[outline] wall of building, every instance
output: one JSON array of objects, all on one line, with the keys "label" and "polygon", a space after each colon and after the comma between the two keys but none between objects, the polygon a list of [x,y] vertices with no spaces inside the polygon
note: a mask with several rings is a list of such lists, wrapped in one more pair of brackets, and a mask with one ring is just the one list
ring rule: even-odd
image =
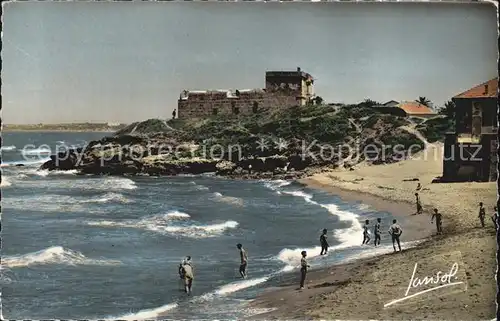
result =
[{"label": "wall of building", "polygon": [[456,107],[456,131],[458,134],[465,133],[471,134],[473,121],[472,112],[472,107],[474,103],[478,104],[480,111],[479,116],[481,119],[481,133],[487,133],[492,132],[498,123],[497,120],[497,98],[461,98],[459,99],[453,99]]},{"label": "wall of building", "polygon": [[248,115],[256,113],[260,110],[270,108],[285,108],[297,105],[297,101],[294,95],[287,95],[278,92],[268,93],[264,92],[241,92],[238,97],[227,97],[226,93],[216,94],[189,94],[188,99],[180,99],[178,102],[178,118],[195,118],[208,117],[216,114],[219,115]]},{"label": "wall of building", "polygon": [[182,93],[178,103],[178,108],[177,112],[179,118],[195,118],[208,117],[214,115],[247,115],[255,113],[262,109],[275,108],[287,108],[298,105],[304,105],[311,100],[314,95],[313,76],[301,71],[299,67],[297,71],[274,71],[266,72],[265,85],[265,89],[246,90],[242,90],[238,92],[222,91],[186,91]]}]

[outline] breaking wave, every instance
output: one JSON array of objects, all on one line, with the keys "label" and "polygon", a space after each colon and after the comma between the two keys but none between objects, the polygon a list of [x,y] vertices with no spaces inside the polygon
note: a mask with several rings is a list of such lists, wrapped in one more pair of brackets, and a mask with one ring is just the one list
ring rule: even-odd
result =
[{"label": "breaking wave", "polygon": [[132,312],[128,314],[122,316],[114,317],[109,317],[104,320],[144,320],[153,319],[164,314],[164,313],[177,307],[179,305],[176,303],[171,303],[160,307],[151,309],[147,309],[136,312]]},{"label": "breaking wave", "polygon": [[272,190],[281,195],[283,193],[279,190],[282,186],[283,187],[290,185],[292,182],[290,181],[280,180],[274,180],[270,181],[264,181],[264,186],[267,188]]},{"label": "breaking wave", "polygon": [[[339,218],[339,221],[351,222],[351,226],[347,228],[333,231],[333,236],[341,243],[330,248],[329,250],[336,250],[359,246],[359,236],[362,231],[362,226],[358,219],[358,215],[351,212],[339,210],[338,206],[334,204],[321,204],[312,200],[313,196],[302,191],[285,191],[284,193],[298,197],[302,197],[305,201],[322,207],[328,210],[333,215]],[[311,258],[318,256],[322,247],[317,246],[312,248],[300,248],[290,249],[286,248],[281,251],[277,256],[278,259],[290,266],[288,269],[294,268],[300,264],[301,252],[304,250],[308,252],[308,257]]]},{"label": "breaking wave", "polygon": [[12,185],[12,183],[6,178],[8,177],[2,176],[1,180],[0,187],[8,187]]},{"label": "breaking wave", "polygon": [[45,148],[38,148],[36,149],[24,149],[20,152],[24,155],[31,156],[35,156],[51,154],[51,149]]},{"label": "breaking wave", "polygon": [[81,203],[106,203],[110,202],[127,203],[131,203],[132,201],[130,200],[125,196],[123,194],[110,192],[111,193],[107,193],[101,197],[100,198],[81,201]]},{"label": "breaking wave", "polygon": [[12,145],[8,145],[10,146],[3,146],[1,147],[1,151],[13,151],[17,149],[16,146]]},{"label": "breaking wave", "polygon": [[121,227],[141,229],[164,234],[180,235],[182,236],[196,238],[203,238],[214,237],[222,234],[227,230],[236,228],[239,224],[237,221],[228,221],[221,223],[205,225],[198,225],[196,224],[188,225],[184,222],[180,225],[174,223],[177,221],[181,220],[185,221],[190,218],[189,214],[175,211],[165,214],[150,216],[139,220],[111,221],[106,220],[100,221],[91,221],[86,224],[93,226],[110,227]]},{"label": "breaking wave", "polygon": [[221,202],[222,202],[234,205],[243,206],[244,204],[244,203],[243,199],[235,197],[227,196],[224,195],[218,192],[215,192],[214,195],[215,199]]},{"label": "breaking wave", "polygon": [[92,259],[88,258],[81,253],[70,249],[66,249],[61,246],[54,246],[39,251],[17,256],[6,256],[2,257],[2,265],[12,268],[15,267],[24,267],[33,265],[54,264],[79,265],[116,265],[121,263],[121,261],[100,259]]}]

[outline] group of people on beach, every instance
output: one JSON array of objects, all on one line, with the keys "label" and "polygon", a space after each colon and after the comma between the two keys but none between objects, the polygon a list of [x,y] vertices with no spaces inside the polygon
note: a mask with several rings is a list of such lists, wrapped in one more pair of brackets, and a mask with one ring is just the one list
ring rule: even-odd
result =
[{"label": "group of people on beach", "polygon": [[[179,266],[178,272],[180,279],[184,281],[184,291],[190,296],[194,277],[193,265],[192,263],[191,256],[186,256],[182,261]],[[242,278],[247,278],[247,270],[248,256],[246,251],[240,243],[236,245],[240,255],[240,263],[239,272]]]},{"label": "group of people on beach", "polygon": [[[442,234],[442,215],[437,208],[434,208],[434,212],[431,219],[431,224],[436,218],[436,229],[438,234]],[[421,189],[421,185],[419,182],[416,189],[415,197],[416,199],[416,210],[417,208],[416,214],[422,214],[423,209],[418,191],[422,190]],[[481,227],[485,227],[486,226],[485,222],[486,212],[483,202],[479,202],[479,213],[478,217],[480,221]],[[494,212],[491,216],[491,219],[496,230],[498,230],[498,213],[497,206],[493,206]]]},{"label": "group of people on beach", "polygon": [[[179,276],[184,282],[184,291],[190,295],[194,276],[192,261],[189,255],[179,264]],[[398,224],[396,219],[392,219],[392,224],[389,228],[388,232],[391,236],[394,252],[397,252],[396,244],[401,253],[400,238],[403,232],[402,227]],[[237,244],[237,248],[239,252],[240,260],[239,272],[242,278],[246,278],[247,274],[248,254],[241,244]],[[304,286],[308,270],[310,266],[307,261],[307,251],[301,251],[300,275],[300,289],[304,289]],[[382,218],[377,218],[376,222],[373,229],[374,239],[373,243],[375,247],[380,245],[382,232],[381,231]],[[442,214],[435,207],[431,219],[431,223],[436,222],[436,229],[438,234],[442,234]],[[327,237],[328,229],[323,229],[320,239],[321,250],[320,255],[327,255],[329,247]],[[363,235],[362,245],[368,245],[371,240],[369,229],[369,222],[368,218],[363,226]],[[422,188],[419,182],[415,195],[417,212],[414,214],[423,214],[423,209],[418,192]],[[479,217],[482,228],[485,224],[486,211],[482,202],[479,202]],[[498,211],[495,205],[494,212],[491,218],[496,229],[498,229]]]},{"label": "group of people on beach", "polygon": [[[393,219],[392,224],[389,229],[388,232],[391,237],[394,250],[396,253],[396,243],[398,246],[400,252],[401,250],[400,241],[400,237],[403,231],[400,225],[398,224],[396,219]],[[375,225],[373,230],[375,238],[374,239],[374,246],[380,245],[381,239],[381,218],[377,218],[377,221]],[[368,218],[363,226],[363,238],[362,245],[368,245],[371,240],[369,230],[369,222]]]}]

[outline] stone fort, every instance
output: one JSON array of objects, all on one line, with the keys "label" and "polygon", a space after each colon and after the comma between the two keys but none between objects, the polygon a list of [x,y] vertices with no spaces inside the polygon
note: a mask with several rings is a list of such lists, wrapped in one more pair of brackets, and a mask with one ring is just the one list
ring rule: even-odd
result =
[{"label": "stone fort", "polygon": [[299,105],[305,105],[311,103],[315,97],[314,90],[314,80],[311,75],[298,69],[295,71],[267,71],[265,75],[265,89],[227,90],[183,91],[178,101],[178,118],[200,118],[215,115],[248,115],[257,113],[262,110],[272,108],[287,108]]}]

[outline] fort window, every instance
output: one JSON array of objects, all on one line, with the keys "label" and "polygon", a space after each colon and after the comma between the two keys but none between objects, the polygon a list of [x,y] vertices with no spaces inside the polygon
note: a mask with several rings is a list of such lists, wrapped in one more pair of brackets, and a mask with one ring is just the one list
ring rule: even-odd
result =
[{"label": "fort window", "polygon": [[253,102],[253,106],[252,109],[253,113],[257,113],[258,111],[258,106],[259,108],[258,103],[259,102]]},{"label": "fort window", "polygon": [[215,115],[219,114],[218,113],[218,108],[213,108],[212,110],[212,114]]}]

